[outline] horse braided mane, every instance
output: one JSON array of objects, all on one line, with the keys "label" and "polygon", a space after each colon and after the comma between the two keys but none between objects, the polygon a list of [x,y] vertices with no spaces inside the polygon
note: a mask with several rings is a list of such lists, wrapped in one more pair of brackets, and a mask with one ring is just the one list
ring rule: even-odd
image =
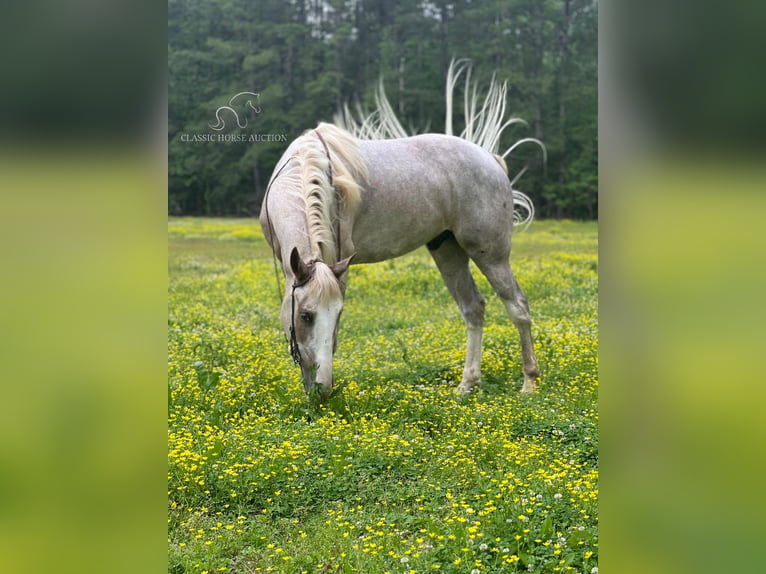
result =
[{"label": "horse braided mane", "polygon": [[[336,236],[337,222],[344,222],[357,211],[361,198],[362,184],[367,178],[367,169],[363,159],[358,150],[357,141],[350,133],[332,124],[320,123],[316,129],[321,135],[322,141],[312,129],[302,135],[295,156],[300,167],[300,181],[305,203],[309,238],[313,257],[328,264],[335,263],[338,255],[338,242],[342,239]],[[328,145],[326,151],[322,140]]]}]

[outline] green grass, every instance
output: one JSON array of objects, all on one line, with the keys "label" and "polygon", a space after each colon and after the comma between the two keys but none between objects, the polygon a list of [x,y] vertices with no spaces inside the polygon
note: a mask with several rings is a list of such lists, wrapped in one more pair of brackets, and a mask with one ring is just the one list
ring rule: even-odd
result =
[{"label": "green grass", "polygon": [[536,221],[526,233],[515,235],[512,265],[530,301],[542,378],[539,393],[522,396],[518,334],[483,277],[476,271],[477,284],[488,299],[481,392],[462,398],[453,393],[462,372],[465,332],[458,313],[425,249],[387,263],[352,267],[334,369],[340,389],[326,406],[313,404],[303,392],[298,370],[291,362],[279,320],[279,303],[270,253],[256,220],[210,220],[182,218],[169,221],[169,573],[260,572],[426,573],[592,572],[598,557],[597,310],[597,225],[590,223]]}]

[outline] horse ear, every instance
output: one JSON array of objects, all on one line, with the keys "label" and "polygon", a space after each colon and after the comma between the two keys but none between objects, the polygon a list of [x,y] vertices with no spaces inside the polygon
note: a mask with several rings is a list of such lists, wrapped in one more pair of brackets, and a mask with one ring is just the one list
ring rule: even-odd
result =
[{"label": "horse ear", "polygon": [[290,259],[290,264],[296,283],[300,283],[307,279],[310,273],[309,269],[303,261],[296,247],[294,247],[291,252]]},{"label": "horse ear", "polygon": [[347,271],[350,264],[356,255],[356,252],[350,256],[330,266],[330,268],[334,274],[337,279],[340,279],[343,274]]}]

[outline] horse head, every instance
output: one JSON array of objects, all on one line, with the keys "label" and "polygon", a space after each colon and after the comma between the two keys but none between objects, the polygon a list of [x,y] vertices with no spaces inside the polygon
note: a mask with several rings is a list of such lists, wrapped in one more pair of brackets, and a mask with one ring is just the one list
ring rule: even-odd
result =
[{"label": "horse head", "polygon": [[323,400],[329,398],[333,389],[333,358],[337,343],[337,331],[344,300],[343,278],[354,255],[329,266],[320,260],[304,261],[299,254],[297,248],[293,248],[290,258],[290,268],[293,278],[292,286],[283,300],[281,316],[283,327],[290,344],[290,350],[294,360],[301,367],[304,389],[308,392],[316,389]]}]

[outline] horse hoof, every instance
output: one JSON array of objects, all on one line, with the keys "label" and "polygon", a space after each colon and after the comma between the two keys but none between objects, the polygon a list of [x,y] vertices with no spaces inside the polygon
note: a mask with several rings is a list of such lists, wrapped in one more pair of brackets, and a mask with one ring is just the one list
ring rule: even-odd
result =
[{"label": "horse hoof", "polygon": [[456,389],[456,394],[463,396],[469,394],[477,389],[477,384],[467,384],[461,383]]},{"label": "horse hoof", "polygon": [[520,391],[522,393],[531,393],[536,391],[537,389],[537,384],[530,381],[525,381]]}]

